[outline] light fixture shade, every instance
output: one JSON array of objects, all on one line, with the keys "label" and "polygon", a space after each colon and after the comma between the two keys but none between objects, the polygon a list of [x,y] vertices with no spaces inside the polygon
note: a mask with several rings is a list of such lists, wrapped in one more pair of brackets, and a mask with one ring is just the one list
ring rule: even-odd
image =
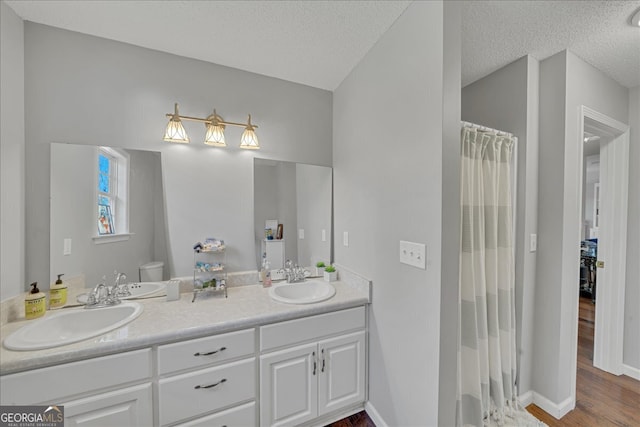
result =
[{"label": "light fixture shade", "polygon": [[167,125],[164,138],[163,137],[164,141],[178,143],[189,143],[190,141],[182,124],[179,116],[178,109],[178,105],[176,102],[175,107],[175,112]]},{"label": "light fixture shade", "polygon": [[240,148],[245,149],[252,149],[256,150],[260,149],[259,142],[256,134],[254,130],[255,129],[251,122],[251,116],[249,114],[248,123],[241,137],[241,141]]},{"label": "light fixture shade", "polygon": [[225,125],[221,123],[223,121],[221,117],[216,114],[215,108],[213,114],[208,117],[207,120],[211,120],[211,122],[206,124],[206,129],[207,129],[204,142],[207,145],[218,147],[227,147],[224,134]]},{"label": "light fixture shade", "polygon": [[211,146],[222,147],[227,147],[225,140],[224,133],[224,127],[220,125],[207,124],[207,130],[204,143]]}]

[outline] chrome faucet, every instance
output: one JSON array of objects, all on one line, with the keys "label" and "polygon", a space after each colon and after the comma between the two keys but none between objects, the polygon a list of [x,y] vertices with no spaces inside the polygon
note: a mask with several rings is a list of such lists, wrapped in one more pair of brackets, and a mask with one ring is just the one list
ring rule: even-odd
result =
[{"label": "chrome faucet", "polygon": [[291,260],[287,260],[285,263],[284,272],[287,283],[296,283],[303,282],[310,273],[305,269],[300,267],[296,264],[293,264]]},{"label": "chrome faucet", "polygon": [[127,277],[126,274],[115,271],[114,273],[115,277],[113,288],[114,293],[118,297],[127,297],[132,295],[129,289],[128,285],[126,281]]},{"label": "chrome faucet", "polygon": [[104,275],[102,282],[96,285],[93,290],[89,294],[84,308],[98,308],[116,305],[121,303],[120,297],[131,295],[127,284],[126,283],[126,276],[123,272],[118,274],[116,270],[113,286],[109,286],[105,285],[106,278]]}]

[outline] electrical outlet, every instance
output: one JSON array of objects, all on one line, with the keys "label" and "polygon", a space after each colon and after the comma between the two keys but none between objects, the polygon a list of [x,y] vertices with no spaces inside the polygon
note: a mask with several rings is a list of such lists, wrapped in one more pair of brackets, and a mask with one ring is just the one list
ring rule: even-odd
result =
[{"label": "electrical outlet", "polygon": [[536,252],[537,250],[537,234],[530,234],[530,252]]},{"label": "electrical outlet", "polygon": [[400,241],[400,262],[409,265],[422,269],[426,269],[426,248],[425,244],[416,243],[404,241]]},{"label": "electrical outlet", "polygon": [[71,247],[72,239],[70,238],[66,238],[64,239],[63,250],[63,255],[68,256],[66,255],[71,255]]},{"label": "electrical outlet", "polygon": [[274,269],[272,270],[271,271],[271,279],[274,281],[278,280],[282,280],[286,278],[285,273],[283,269]]}]

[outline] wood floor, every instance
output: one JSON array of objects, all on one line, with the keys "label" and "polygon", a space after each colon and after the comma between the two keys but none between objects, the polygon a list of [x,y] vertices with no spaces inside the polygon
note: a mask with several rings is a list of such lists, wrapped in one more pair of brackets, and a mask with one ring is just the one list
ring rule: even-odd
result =
[{"label": "wood floor", "polygon": [[578,354],[576,408],[561,419],[557,420],[535,405],[528,405],[527,410],[550,427],[561,426],[599,427],[612,426],[640,426],[640,382],[624,375],[616,376],[605,372],[593,367],[593,346],[595,315],[595,307],[590,298],[581,297],[579,309]]},{"label": "wood floor", "polygon": [[364,410],[360,412],[343,419],[330,424],[325,427],[376,427],[372,420],[368,416]]}]

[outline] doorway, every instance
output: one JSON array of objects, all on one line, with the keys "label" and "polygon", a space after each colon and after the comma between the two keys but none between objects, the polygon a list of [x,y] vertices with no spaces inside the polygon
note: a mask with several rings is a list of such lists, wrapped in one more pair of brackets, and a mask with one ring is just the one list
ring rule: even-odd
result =
[{"label": "doorway", "polygon": [[[579,193],[580,201],[579,206],[583,206],[584,165],[583,156],[586,148],[585,133],[598,138],[600,155],[599,168],[599,204],[597,214],[597,247],[595,299],[595,320],[593,366],[616,375],[622,374],[625,275],[626,271],[626,245],[628,177],[629,127],[626,125],[587,107],[581,106],[579,157],[580,188]],[[572,365],[572,399],[575,403],[576,391],[578,320],[576,317],[572,336],[573,354]],[[578,223],[581,229],[580,236],[584,236],[585,232],[584,218],[580,211]],[[575,293],[575,306],[579,307],[579,286]]]}]

